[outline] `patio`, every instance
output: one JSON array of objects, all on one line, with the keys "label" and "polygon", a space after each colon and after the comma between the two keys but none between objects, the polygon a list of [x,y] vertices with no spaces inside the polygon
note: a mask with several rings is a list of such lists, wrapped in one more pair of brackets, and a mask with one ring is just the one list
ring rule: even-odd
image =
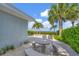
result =
[{"label": "patio", "polygon": [[[77,56],[77,53],[75,52],[67,45],[65,43],[60,42],[56,40],[53,40],[53,45],[57,47],[58,51],[60,53],[60,56],[62,54],[62,56]],[[7,53],[1,56],[25,56],[25,50],[30,47],[35,48],[32,46],[32,43],[27,43],[27,44],[24,44],[21,46],[11,51],[8,51]],[[38,48],[35,49],[35,51],[37,51],[39,53],[43,54],[41,56],[49,56],[50,55],[51,57],[50,48],[51,47],[50,44],[48,45],[48,42],[50,42],[51,43],[52,41],[48,40],[47,45],[46,45],[46,50],[45,51],[44,50],[42,51],[42,49],[40,49],[41,47],[38,47],[39,45],[37,44],[37,46]],[[33,41],[36,40],[36,42],[39,42],[39,40],[41,40],[41,38],[39,38],[37,40],[35,39],[36,37],[31,37],[29,39],[29,41],[34,43]],[[58,56],[55,53],[52,53],[52,56]],[[33,41],[30,41],[30,40],[33,40]],[[39,56],[39,55],[36,55],[36,56]],[[41,43],[42,41],[40,41]],[[31,56],[33,56],[32,54]],[[38,41],[37,40],[38,40]],[[44,49],[44,48],[43,48]],[[49,50],[48,49],[49,49]],[[42,52],[42,53],[41,52]],[[30,56],[30,55],[29,56]]]}]

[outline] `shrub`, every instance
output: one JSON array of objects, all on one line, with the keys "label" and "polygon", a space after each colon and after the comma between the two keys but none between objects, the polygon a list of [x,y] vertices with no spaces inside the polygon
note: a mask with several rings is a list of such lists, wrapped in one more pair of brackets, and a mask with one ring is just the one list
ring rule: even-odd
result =
[{"label": "shrub", "polygon": [[12,50],[16,47],[13,45],[11,45],[10,48]]},{"label": "shrub", "polygon": [[5,47],[4,47],[2,48],[1,48],[4,55],[6,52],[7,51]]},{"label": "shrub", "polygon": [[4,54],[4,52],[1,48],[0,51],[0,55]]},{"label": "shrub", "polygon": [[49,32],[41,31],[28,31],[28,35],[40,34],[45,34],[43,35],[49,34],[47,35],[57,34],[54,32],[47,31]]},{"label": "shrub", "polygon": [[7,46],[0,49],[0,55],[5,54],[7,51],[12,50],[15,48],[14,45],[7,45]]},{"label": "shrub", "polygon": [[62,40],[60,40],[66,43],[72,47],[78,54],[79,52],[79,27],[77,26],[75,27],[71,27],[73,28],[66,29],[62,31]]},{"label": "shrub", "polygon": [[7,46],[2,49],[6,51],[13,50],[15,48],[14,45],[7,45]]},{"label": "shrub", "polygon": [[29,42],[25,41],[24,44],[27,44]]},{"label": "shrub", "polygon": [[0,55],[5,54],[7,50],[5,48],[4,46],[4,48],[0,48]]},{"label": "shrub", "polygon": [[63,40],[61,39],[63,38],[58,35],[54,35],[54,38],[58,40]]},{"label": "shrub", "polygon": [[7,46],[5,47],[6,51],[10,50],[10,46]]}]

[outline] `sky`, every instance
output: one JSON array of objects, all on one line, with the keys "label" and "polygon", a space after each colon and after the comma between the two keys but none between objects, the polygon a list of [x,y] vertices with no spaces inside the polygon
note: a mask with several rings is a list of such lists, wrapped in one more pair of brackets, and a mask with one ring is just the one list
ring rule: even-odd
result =
[{"label": "sky", "polygon": [[[44,26],[44,28],[39,30],[44,31],[50,31],[50,27],[51,27],[50,23],[48,21],[48,12],[50,9],[51,5],[54,5],[51,3],[16,3],[12,5],[16,6],[15,7],[22,11],[30,16],[33,16],[31,17],[35,18],[35,20],[43,24]],[[72,26],[70,21],[66,21],[68,22],[63,23],[63,28],[67,28]],[[35,22],[31,21],[33,22],[29,22],[28,24],[28,28],[29,30],[31,29],[34,30],[38,30],[36,29],[32,29],[32,27]],[[58,27],[55,29],[58,30]]]}]

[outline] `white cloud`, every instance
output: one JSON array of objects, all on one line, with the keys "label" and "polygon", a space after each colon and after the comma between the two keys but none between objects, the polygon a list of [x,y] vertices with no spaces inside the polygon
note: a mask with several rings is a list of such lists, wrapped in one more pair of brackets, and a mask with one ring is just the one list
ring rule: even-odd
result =
[{"label": "white cloud", "polygon": [[[47,21],[46,21],[42,22],[42,23],[44,27],[44,28],[48,28],[48,30],[51,26],[49,22]],[[35,22],[28,22],[28,29],[32,29],[32,27]]]},{"label": "white cloud", "polygon": [[28,29],[31,29],[33,25],[35,22],[28,22]]},{"label": "white cloud", "polygon": [[48,21],[44,21],[46,22],[43,22],[44,28],[50,28],[51,26],[49,22]]},{"label": "white cloud", "polygon": [[72,25],[70,21],[68,21],[64,23],[63,26],[64,30],[66,28],[70,28]]},{"label": "white cloud", "polygon": [[[33,22],[28,22],[28,29],[32,29],[32,27],[35,22],[31,21]],[[42,19],[35,19],[36,21],[42,23]]]},{"label": "white cloud", "polygon": [[75,24],[75,25],[79,23],[79,19],[77,20],[76,20],[74,24]]},{"label": "white cloud", "polygon": [[46,10],[40,13],[41,17],[48,17],[48,13],[49,9],[46,9]]},{"label": "white cloud", "polygon": [[42,23],[42,19],[35,19],[36,21]]}]

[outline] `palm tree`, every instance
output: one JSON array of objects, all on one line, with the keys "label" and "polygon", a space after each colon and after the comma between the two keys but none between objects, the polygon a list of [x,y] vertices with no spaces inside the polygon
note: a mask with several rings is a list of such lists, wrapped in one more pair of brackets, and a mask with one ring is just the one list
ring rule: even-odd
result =
[{"label": "palm tree", "polygon": [[[77,8],[75,7],[79,7],[77,5],[65,3],[59,3],[61,4],[56,4],[52,5],[50,10],[48,14],[49,15],[49,19],[52,18],[52,20],[48,20],[51,22],[52,25],[52,21],[58,20],[59,22],[59,34],[61,37],[62,27],[62,22],[65,18],[65,20],[68,19],[67,16],[73,12],[76,12],[77,14],[76,10],[77,12]],[[72,15],[70,15],[70,16],[71,16]]]},{"label": "palm tree", "polygon": [[71,21],[72,25],[73,28],[75,22],[79,17],[79,15],[75,13],[70,14],[67,18]]},{"label": "palm tree", "polygon": [[67,14],[67,20],[68,18],[71,22],[73,27],[75,22],[79,17],[79,9],[78,4],[74,3],[73,5],[72,3],[72,7],[71,10],[75,10],[70,13],[69,14],[68,16]]},{"label": "palm tree", "polygon": [[[36,21],[35,20],[35,24],[31,27],[37,29],[43,28],[43,25],[40,23]],[[38,33],[39,33],[39,32],[38,31]],[[35,36],[35,35],[34,34],[34,36]]]},{"label": "palm tree", "polygon": [[34,28],[38,29],[43,28],[43,25],[41,23],[37,22],[36,21],[32,28]]},{"label": "palm tree", "polygon": [[51,26],[50,30],[54,29],[54,33],[55,32],[55,28],[58,26],[56,25],[52,26]]},{"label": "palm tree", "polygon": [[54,29],[54,33],[55,31],[55,27],[56,29],[57,25],[54,25],[55,19],[57,17],[53,16],[54,17],[50,16],[49,15],[48,20],[51,25],[51,26],[50,30]]}]

